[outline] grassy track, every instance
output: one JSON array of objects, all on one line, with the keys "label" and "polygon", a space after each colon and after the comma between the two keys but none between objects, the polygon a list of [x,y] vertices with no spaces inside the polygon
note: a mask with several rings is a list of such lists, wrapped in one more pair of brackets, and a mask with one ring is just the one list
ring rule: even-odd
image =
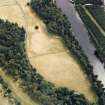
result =
[{"label": "grassy track", "polygon": [[14,94],[16,98],[20,101],[22,105],[39,105],[35,103],[21,90],[23,89],[19,88],[18,84],[15,82],[1,70],[0,69],[0,74],[5,81],[6,82],[7,82],[10,89],[12,90],[13,94],[13,96]]}]

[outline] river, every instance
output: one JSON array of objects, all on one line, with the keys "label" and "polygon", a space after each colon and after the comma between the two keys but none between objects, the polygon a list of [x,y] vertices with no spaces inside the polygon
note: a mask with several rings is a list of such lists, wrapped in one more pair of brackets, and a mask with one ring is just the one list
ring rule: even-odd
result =
[{"label": "river", "polygon": [[94,72],[94,73],[98,75],[98,79],[101,80],[104,85],[105,88],[105,70],[103,65],[100,61],[94,54],[95,48],[89,39],[87,30],[84,25],[78,14],[75,9],[74,5],[69,2],[69,0],[56,0],[56,3],[59,8],[61,8],[61,9],[66,16],[67,16],[69,21],[70,21],[72,28],[73,32],[73,36],[74,34],[76,38],[79,42],[81,46],[88,58],[91,64],[92,66],[93,64]]}]

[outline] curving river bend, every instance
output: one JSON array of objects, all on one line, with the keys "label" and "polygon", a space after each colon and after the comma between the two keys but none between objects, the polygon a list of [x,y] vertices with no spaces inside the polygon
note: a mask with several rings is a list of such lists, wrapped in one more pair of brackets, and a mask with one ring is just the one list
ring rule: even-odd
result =
[{"label": "curving river bend", "polygon": [[75,9],[74,5],[69,2],[69,0],[56,0],[56,3],[59,8],[61,8],[61,9],[66,16],[67,16],[69,21],[70,21],[72,28],[74,34],[76,38],[79,42],[88,58],[91,64],[93,65],[94,69],[94,73],[98,75],[98,79],[101,80],[104,85],[105,88],[105,70],[103,64],[98,60],[94,54],[95,47],[93,45],[89,39],[87,30],[86,29],[83,23]]}]

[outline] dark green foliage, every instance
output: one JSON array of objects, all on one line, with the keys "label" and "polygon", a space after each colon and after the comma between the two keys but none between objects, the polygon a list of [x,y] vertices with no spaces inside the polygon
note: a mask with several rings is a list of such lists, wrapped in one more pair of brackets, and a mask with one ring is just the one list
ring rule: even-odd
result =
[{"label": "dark green foliage", "polygon": [[66,16],[62,14],[61,10],[56,7],[56,5],[55,5],[51,2],[49,2],[48,6],[47,4],[43,4],[45,3],[40,1],[42,0],[32,0],[32,2],[30,3],[32,7],[33,10],[37,12],[37,13],[47,26],[48,31],[55,34],[60,35],[60,38],[61,36],[63,40],[64,38],[64,42],[66,46],[67,46],[69,50],[73,52],[79,59],[81,64],[84,64],[85,66],[89,66],[87,62],[88,62],[88,60],[81,48],[78,42],[72,34],[71,30],[71,26]]}]

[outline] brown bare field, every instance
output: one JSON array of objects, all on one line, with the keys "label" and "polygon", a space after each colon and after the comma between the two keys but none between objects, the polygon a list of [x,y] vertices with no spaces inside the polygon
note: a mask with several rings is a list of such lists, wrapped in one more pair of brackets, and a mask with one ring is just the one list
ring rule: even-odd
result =
[{"label": "brown bare field", "polygon": [[[26,35],[26,46],[27,54],[31,63],[46,80],[51,82],[55,84],[57,87],[62,86],[64,86],[70,89],[72,89],[84,94],[85,95],[87,99],[91,101],[96,100],[96,96],[94,92],[91,89],[91,85],[87,78],[87,77],[83,72],[83,71],[79,65],[76,61],[71,55],[66,52],[68,52],[59,38],[48,33],[45,25],[39,18],[34,12],[34,14],[28,6],[26,6],[28,0],[17,0],[19,4],[14,6],[2,7],[0,7],[0,17],[4,19],[8,19],[10,21],[17,22],[20,26],[24,26],[26,30],[27,34]],[[20,6],[21,6],[24,12],[24,15],[19,7]],[[39,29],[35,29],[35,25],[39,27]],[[10,12],[11,14],[11,15],[9,14]]]}]

